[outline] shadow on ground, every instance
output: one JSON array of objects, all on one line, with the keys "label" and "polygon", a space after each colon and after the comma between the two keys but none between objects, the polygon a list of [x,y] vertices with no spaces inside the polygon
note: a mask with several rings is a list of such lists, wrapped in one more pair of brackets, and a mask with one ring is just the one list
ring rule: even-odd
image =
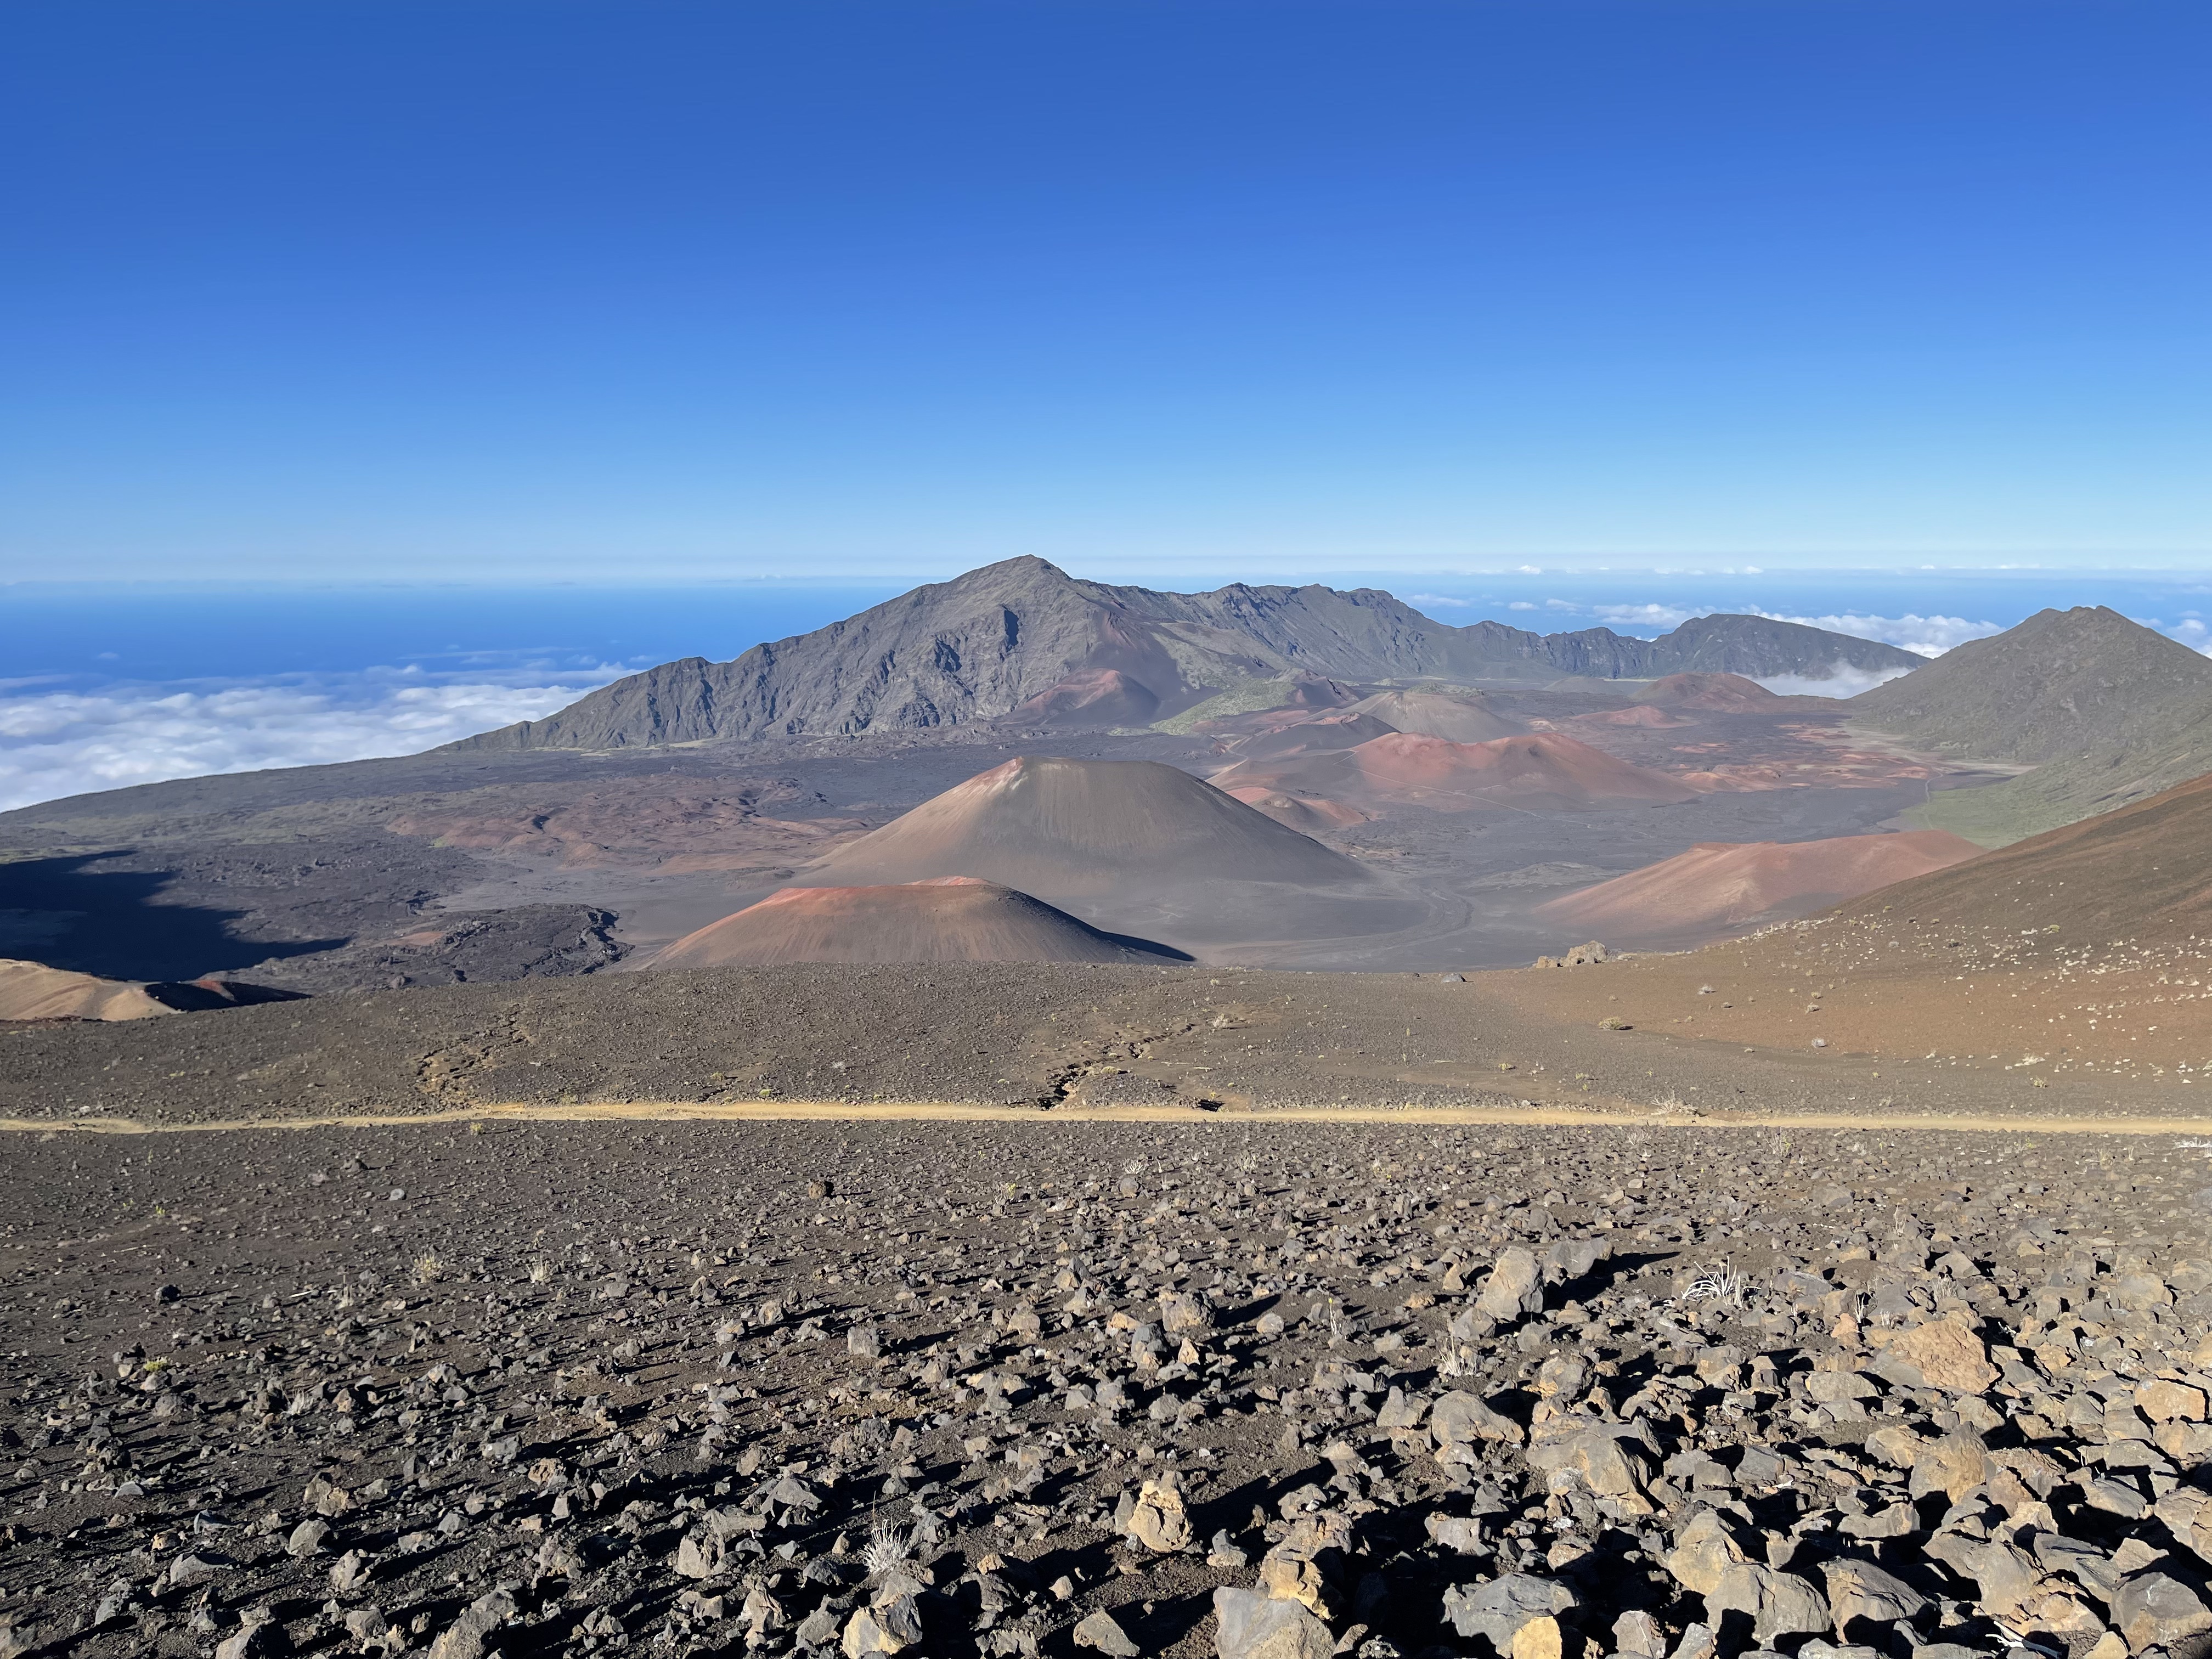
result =
[{"label": "shadow on ground", "polygon": [[326,951],[345,942],[337,939],[276,942],[241,939],[232,929],[243,910],[168,902],[162,896],[178,876],[172,870],[100,869],[106,861],[132,856],[132,849],[120,849],[0,862],[0,956],[39,961],[52,967],[123,979],[184,980],[236,970],[265,960]]}]

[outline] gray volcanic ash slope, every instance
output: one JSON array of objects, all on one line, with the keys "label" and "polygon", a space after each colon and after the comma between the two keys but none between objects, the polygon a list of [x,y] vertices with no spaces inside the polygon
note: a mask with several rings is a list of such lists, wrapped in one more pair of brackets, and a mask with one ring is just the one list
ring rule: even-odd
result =
[{"label": "gray volcanic ash slope", "polygon": [[974,777],[809,867],[805,876],[814,884],[868,885],[964,875],[1050,896],[1101,894],[1131,885],[1175,885],[1199,882],[1274,882],[1340,886],[1371,879],[1362,866],[1176,768],[1155,763],[1021,757]]},{"label": "gray volcanic ash slope", "polygon": [[1953,831],[1986,846],[2000,846],[2137,801],[2212,769],[2212,660],[2103,606],[2040,612],[2005,634],[1961,646],[1911,674],[1863,694],[1846,706],[1863,725],[1928,747],[1987,759],[2036,764],[2035,771],[1998,786],[1942,793],[1907,816],[1915,823]]},{"label": "gray volcanic ash slope", "polygon": [[1910,666],[1920,659],[1885,645],[1761,617],[1700,617],[1655,641],[1623,637],[1602,628],[1546,637],[1486,621],[1462,629],[1435,622],[1381,590],[1233,586],[1204,594],[1174,594],[1079,580],[1041,559],[1021,557],[918,589],[809,635],[757,646],[726,664],[687,658],[619,681],[550,716],[465,739],[455,749],[608,749],[722,739],[954,725],[1024,713],[1042,722],[1109,724],[1170,716],[1227,687],[1308,672],[1370,681],[1405,678],[1547,681],[1564,674],[1601,678],[1650,678],[1684,671],[1818,676],[1840,667],[1876,671]]},{"label": "gray volcanic ash slope", "polygon": [[2002,635],[1963,644],[1905,676],[1859,695],[1849,705],[1856,719],[1936,747],[1997,760],[2039,763],[2096,747],[2135,741],[2150,731],[2201,716],[2212,704],[2212,659],[2100,605],[2043,611]]},{"label": "gray volcanic ash slope", "polygon": [[1069,908],[1094,926],[1191,951],[1223,945],[1266,949],[1290,940],[1316,941],[1384,935],[1422,925],[1431,907],[1425,899],[1188,774],[1161,763],[1022,757],[970,779],[806,868],[800,878],[811,885],[872,886],[963,875],[1002,884]]}]

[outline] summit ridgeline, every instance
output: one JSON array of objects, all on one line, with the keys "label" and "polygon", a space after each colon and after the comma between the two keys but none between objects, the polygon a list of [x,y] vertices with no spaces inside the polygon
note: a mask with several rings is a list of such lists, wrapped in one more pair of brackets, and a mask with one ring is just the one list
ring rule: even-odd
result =
[{"label": "summit ridgeline", "polygon": [[1039,558],[1024,556],[917,589],[811,633],[754,647],[727,663],[689,657],[616,682],[550,715],[464,739],[453,750],[567,749],[601,750],[707,741],[926,728],[1009,719],[1020,725],[1142,726],[1181,713],[1228,689],[1314,674],[1366,682],[1424,678],[1544,684],[1560,678],[1649,679],[1686,672],[1819,678],[1843,670],[1880,672],[1913,667],[1923,659],[1887,645],[1759,617],[1716,616],[1695,619],[1653,641],[1597,629],[1543,636],[1486,620],[1464,628],[1437,623],[1380,589],[1235,586],[1185,595],[1080,580]]}]

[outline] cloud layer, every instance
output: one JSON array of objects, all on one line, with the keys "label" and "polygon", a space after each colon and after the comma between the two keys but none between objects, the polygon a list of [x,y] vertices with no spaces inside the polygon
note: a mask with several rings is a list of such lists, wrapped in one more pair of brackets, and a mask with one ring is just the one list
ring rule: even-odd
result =
[{"label": "cloud layer", "polygon": [[1826,677],[1818,678],[1789,675],[1758,677],[1758,684],[1782,696],[1802,695],[1838,698],[1849,698],[1912,671],[1901,667],[1876,672],[1860,669],[1838,662]]},{"label": "cloud layer", "polygon": [[559,675],[556,684],[440,678],[413,671],[371,670],[356,674],[179,685],[119,684],[98,688],[0,695],[0,811],[78,793],[175,778],[412,754],[477,732],[545,714],[627,671],[611,668]]},{"label": "cloud layer", "polygon": [[1931,659],[1962,643],[2005,631],[2002,624],[1938,615],[1923,616],[1910,613],[1896,618],[1851,613],[1814,617],[1763,611],[1757,614],[1780,620],[1887,643]]}]

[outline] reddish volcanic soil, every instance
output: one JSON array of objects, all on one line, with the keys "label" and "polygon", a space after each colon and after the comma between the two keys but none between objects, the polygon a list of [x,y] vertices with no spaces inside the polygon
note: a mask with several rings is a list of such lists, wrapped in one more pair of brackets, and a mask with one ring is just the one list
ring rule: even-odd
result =
[{"label": "reddish volcanic soil", "polygon": [[1068,724],[1097,726],[1143,726],[1158,717],[1159,697],[1147,687],[1115,668],[1081,670],[1018,705],[1004,720],[1007,724]]},{"label": "reddish volcanic soil", "polygon": [[1534,733],[1475,744],[1398,732],[1347,749],[1262,767],[1243,764],[1215,775],[1214,784],[1225,790],[1261,789],[1319,797],[1364,808],[1413,805],[1440,812],[1499,809],[1557,811],[1674,803],[1694,799],[1695,792],[1667,775],[1638,768],[1561,733]]},{"label": "reddish volcanic soil", "polygon": [[1340,802],[1316,796],[1295,796],[1259,787],[1229,787],[1225,792],[1281,823],[1304,834],[1315,836],[1371,821],[1369,814]]},{"label": "reddish volcanic soil", "polygon": [[1250,761],[1286,758],[1293,756],[1350,748],[1379,737],[1390,735],[1396,728],[1373,716],[1346,713],[1306,720],[1238,741],[1233,750],[1241,759]]},{"label": "reddish volcanic soil", "polygon": [[1370,716],[1401,732],[1442,738],[1463,744],[1484,742],[1518,734],[1526,729],[1522,724],[1502,714],[1486,702],[1473,696],[1456,696],[1432,692],[1393,690],[1379,693],[1352,704],[1347,712]]},{"label": "reddish volcanic soil", "polygon": [[1613,942],[1691,942],[1757,922],[1796,918],[1857,896],[1978,856],[1984,849],[1947,831],[1926,831],[1847,836],[1795,842],[1700,843],[1687,852],[1536,907],[1534,917]]},{"label": "reddish volcanic soil", "polygon": [[1635,696],[1634,702],[1643,705],[1692,708],[1711,712],[1754,714],[1779,713],[1789,705],[1784,698],[1748,678],[1731,673],[1686,672],[1661,678]]},{"label": "reddish volcanic soil", "polygon": [[1996,1060],[2031,1077],[2071,1073],[2196,1079],[2212,1069],[2212,776],[2142,802],[1856,898],[1832,915],[1680,955],[1639,957],[1595,967],[1481,975],[1489,989],[1520,1006],[1575,1022],[1618,1018],[1636,1028],[1729,1044],[1819,1048],[1825,1056],[1870,1054],[1912,1066]]},{"label": "reddish volcanic soil", "polygon": [[[2057,928],[2067,935],[2184,943],[2212,937],[2212,774],[2125,807],[1984,854],[1972,863],[1916,882],[1904,895],[1917,912],[1998,927]],[[1864,902],[1846,907],[1849,916],[1869,914]]]},{"label": "reddish volcanic soil", "polygon": [[1579,726],[1586,726],[1656,729],[1675,729],[1692,725],[1695,722],[1671,716],[1656,706],[1641,705],[1624,709],[1601,711],[1570,717],[1571,723]]},{"label": "reddish volcanic soil", "polygon": [[651,965],[656,969],[763,966],[796,963],[994,962],[1132,963],[1188,960],[1160,946],[1108,935],[1024,893],[969,878],[955,877],[906,884],[838,888],[789,888],[674,942],[658,953]]}]

